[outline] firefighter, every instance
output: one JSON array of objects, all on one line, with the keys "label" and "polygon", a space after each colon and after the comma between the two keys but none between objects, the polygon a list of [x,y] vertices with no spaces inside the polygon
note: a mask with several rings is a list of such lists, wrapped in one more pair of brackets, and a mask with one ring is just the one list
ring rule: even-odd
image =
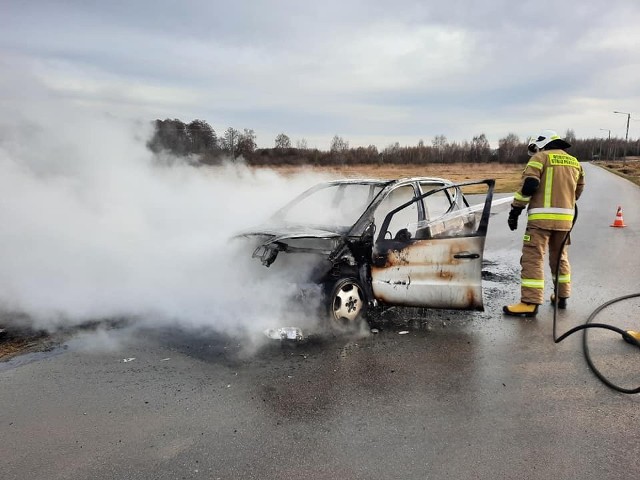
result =
[{"label": "firefighter", "polygon": [[[504,314],[531,318],[537,314],[538,306],[544,302],[544,260],[545,252],[549,247],[549,261],[553,278],[558,281],[558,308],[565,309],[571,292],[570,266],[567,254],[568,240],[565,247],[560,249],[573,224],[575,203],[582,193],[585,184],[583,168],[578,160],[563,150],[571,146],[553,130],[543,130],[538,137],[529,139],[528,152],[531,157],[523,172],[520,189],[515,193],[508,219],[509,228],[513,231],[517,229],[518,219],[523,210],[527,208],[527,225],[523,240],[521,263],[521,302],[503,307]],[[560,257],[559,272],[555,271]],[[556,300],[553,294],[550,301],[554,304]]]}]

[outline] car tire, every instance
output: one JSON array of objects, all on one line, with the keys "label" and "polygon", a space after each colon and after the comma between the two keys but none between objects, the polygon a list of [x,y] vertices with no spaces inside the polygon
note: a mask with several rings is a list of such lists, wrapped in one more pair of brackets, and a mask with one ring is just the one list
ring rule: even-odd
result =
[{"label": "car tire", "polygon": [[341,332],[353,331],[359,328],[365,320],[365,316],[367,311],[367,299],[362,286],[359,280],[353,277],[347,277],[339,280],[328,290],[327,306],[330,327],[334,330]]}]

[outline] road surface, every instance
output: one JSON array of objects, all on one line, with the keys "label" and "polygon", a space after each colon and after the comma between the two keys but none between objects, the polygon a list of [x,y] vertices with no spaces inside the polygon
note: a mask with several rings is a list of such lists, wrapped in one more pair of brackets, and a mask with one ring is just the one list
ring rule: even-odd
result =
[{"label": "road surface", "polygon": [[[505,212],[492,217],[486,253],[485,312],[407,311],[403,318],[384,322],[379,333],[359,338],[323,339],[282,346],[278,342],[247,358],[236,340],[201,334],[159,331],[124,340],[120,350],[89,354],[71,340],[58,349],[35,356],[19,357],[0,365],[0,475],[4,480],[23,479],[391,479],[579,479],[637,478],[640,474],[640,397],[618,394],[597,381],[583,360],[580,334],[556,345],[552,340],[552,308],[543,305],[536,320],[524,320],[502,317],[501,306],[518,300],[518,265],[523,228],[509,232]],[[574,290],[568,310],[559,314],[560,331],[583,322],[594,308],[613,297],[640,291],[640,262],[637,252],[640,228],[640,188],[596,167],[585,165],[587,183],[571,248]],[[631,388],[640,384],[640,351],[609,333],[592,334],[592,353],[599,367],[616,381]],[[640,331],[639,300],[635,299],[610,307],[597,320]],[[610,228],[618,205],[623,206],[626,229]]]}]

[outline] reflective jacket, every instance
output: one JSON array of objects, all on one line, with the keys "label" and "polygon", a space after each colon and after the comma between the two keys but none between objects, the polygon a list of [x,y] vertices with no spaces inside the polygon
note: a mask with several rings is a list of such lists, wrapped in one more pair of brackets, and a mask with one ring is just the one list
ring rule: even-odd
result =
[{"label": "reflective jacket", "polygon": [[[522,174],[522,182],[520,188],[514,195],[514,200],[512,204],[515,207],[528,207],[528,226],[542,229],[567,231],[571,229],[574,216],[574,208],[576,200],[580,197],[585,184],[583,168],[577,159],[560,149],[542,150],[531,157]],[[526,179],[532,177],[539,180],[539,184],[534,193],[528,196],[523,195],[522,190]]]}]

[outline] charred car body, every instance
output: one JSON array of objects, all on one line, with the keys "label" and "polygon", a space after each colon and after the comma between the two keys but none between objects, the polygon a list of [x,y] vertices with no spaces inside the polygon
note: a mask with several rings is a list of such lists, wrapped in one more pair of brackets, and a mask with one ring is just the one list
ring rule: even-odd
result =
[{"label": "charred car body", "polygon": [[[252,256],[268,267],[285,255],[305,254],[314,257],[314,266],[307,280],[321,287],[332,325],[342,328],[352,325],[372,307],[398,306],[483,310],[481,274],[484,245],[492,205],[494,179],[455,184],[440,178],[417,177],[392,180],[340,180],[318,184],[304,192],[274,214],[266,224],[240,234],[258,241]],[[472,186],[483,188],[479,203],[472,205],[462,191]]]}]

